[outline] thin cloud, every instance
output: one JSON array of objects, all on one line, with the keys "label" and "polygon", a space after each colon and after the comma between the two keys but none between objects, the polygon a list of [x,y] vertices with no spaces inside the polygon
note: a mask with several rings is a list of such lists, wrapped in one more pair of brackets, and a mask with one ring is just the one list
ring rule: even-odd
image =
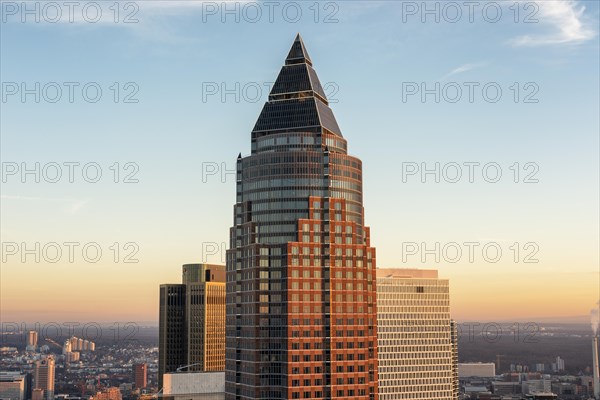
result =
[{"label": "thin cloud", "polygon": [[536,17],[539,21],[539,24],[550,25],[550,29],[554,31],[553,33],[536,35],[524,35],[513,39],[510,43],[516,47],[528,47],[567,44],[579,44],[594,38],[598,34],[585,14],[586,8],[577,1],[573,0],[558,0],[556,1],[537,1],[536,4],[540,7]]},{"label": "thin cloud", "polygon": [[444,80],[451,76],[469,71],[470,71],[484,66],[488,64],[486,63],[480,62],[482,63],[470,63],[464,64],[454,69],[442,77],[441,80]]}]

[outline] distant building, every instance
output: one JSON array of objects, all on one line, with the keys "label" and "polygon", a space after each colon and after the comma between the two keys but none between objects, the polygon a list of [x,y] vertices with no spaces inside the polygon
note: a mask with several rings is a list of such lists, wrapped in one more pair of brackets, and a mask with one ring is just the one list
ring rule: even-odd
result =
[{"label": "distant building", "polygon": [[66,361],[70,363],[74,362],[78,362],[80,359],[80,352],[69,352],[65,354]]},{"label": "distant building", "polygon": [[555,363],[552,363],[552,371],[555,372],[560,372],[565,370],[565,364],[563,359],[559,356],[557,356],[556,359]]},{"label": "distant building", "polygon": [[110,387],[103,390],[90,398],[90,400],[122,400],[122,396],[120,391],[118,387]]},{"label": "distant building", "polygon": [[0,353],[18,353],[18,348],[16,347],[2,346],[4,347],[0,347]]},{"label": "distant building", "polygon": [[537,372],[541,372],[541,373],[545,372],[545,364],[543,363],[536,363],[535,366],[535,371]]},{"label": "distant building", "polygon": [[27,332],[26,350],[31,351],[35,351],[37,347],[38,339],[38,332],[32,330]]},{"label": "distant building", "polygon": [[26,381],[25,376],[18,372],[0,372],[0,399],[5,400],[26,400]]},{"label": "distant building", "polygon": [[43,390],[43,397],[47,400],[54,400],[55,368],[55,361],[52,355],[48,357],[35,362],[34,371],[34,389],[39,389]]},{"label": "distant building", "polygon": [[377,306],[377,320],[379,368],[379,400],[415,399],[454,400],[458,397],[455,365],[457,342],[455,327],[450,318],[449,283],[447,279],[439,279],[436,270],[386,269],[376,269]]},{"label": "distant building", "polygon": [[200,264],[185,264],[182,268],[182,284],[166,284],[160,285],[159,326],[159,361],[158,366],[159,387],[162,386],[162,377],[164,373],[173,372],[184,366],[186,371],[223,371],[225,367],[225,269],[224,265]]},{"label": "distant building", "polygon": [[499,395],[522,394],[522,387],[521,383],[517,382],[504,382],[498,381],[492,383],[492,393]]},{"label": "distant building", "polygon": [[484,378],[490,378],[496,376],[494,363],[458,363],[458,374],[459,378],[479,377]]},{"label": "distant building", "polygon": [[94,342],[73,336],[65,341],[63,348],[63,354],[70,351],[74,352],[78,351],[80,352],[91,351],[95,351],[95,344]]},{"label": "distant building", "polygon": [[559,397],[557,395],[550,392],[547,392],[543,393],[539,393],[529,394],[525,395],[525,399],[528,400],[555,400]]},{"label": "distant building", "polygon": [[134,367],[134,374],[135,388],[138,389],[143,389],[147,387],[147,365],[146,363],[143,363],[139,364],[135,364]]},{"label": "distant building", "polygon": [[32,400],[44,400],[44,390],[42,389],[34,388],[32,391]]},{"label": "distant building", "polygon": [[205,372],[203,373],[168,373],[163,376],[163,391],[159,396],[159,400],[225,400],[225,372]]},{"label": "distant building", "polygon": [[551,381],[548,375],[548,379],[543,378],[538,380],[527,380],[522,382],[522,393],[527,394],[546,393],[551,392]]}]

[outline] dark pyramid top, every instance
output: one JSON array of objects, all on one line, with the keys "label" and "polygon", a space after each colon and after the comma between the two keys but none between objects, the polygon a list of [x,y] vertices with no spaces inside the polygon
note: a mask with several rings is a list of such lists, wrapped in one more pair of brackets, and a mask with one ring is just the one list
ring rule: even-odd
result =
[{"label": "dark pyramid top", "polygon": [[299,33],[298,33],[292,46],[285,61],[285,65],[299,64],[304,63],[308,64],[312,66],[312,62],[305,47],[302,39]]},{"label": "dark pyramid top", "polygon": [[273,133],[300,131],[304,130],[325,129],[337,135],[343,136],[331,109],[329,108],[327,98],[299,33],[295,39],[291,49],[269,95],[268,101],[265,105],[252,132],[261,135]]}]

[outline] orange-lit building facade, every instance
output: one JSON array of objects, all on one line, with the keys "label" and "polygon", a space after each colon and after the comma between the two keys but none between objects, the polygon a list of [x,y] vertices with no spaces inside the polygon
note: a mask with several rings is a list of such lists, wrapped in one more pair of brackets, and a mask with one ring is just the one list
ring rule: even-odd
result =
[{"label": "orange-lit building facade", "polygon": [[364,226],[364,212],[362,204],[362,162],[347,154],[347,146],[302,41],[298,35],[252,132],[252,152],[250,156],[237,158],[237,197],[227,259],[226,342],[226,399],[378,399],[377,353],[376,264],[375,249],[370,246],[369,229]]},{"label": "orange-lit building facade", "polygon": [[139,364],[135,364],[134,367],[134,374],[135,388],[138,389],[143,389],[147,387],[147,365],[146,363],[143,363]]}]

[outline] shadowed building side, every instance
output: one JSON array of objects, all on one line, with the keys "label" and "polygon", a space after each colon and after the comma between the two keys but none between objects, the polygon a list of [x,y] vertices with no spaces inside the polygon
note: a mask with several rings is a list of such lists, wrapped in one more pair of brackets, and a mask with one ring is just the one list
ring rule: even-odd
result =
[{"label": "shadowed building side", "polygon": [[162,387],[164,373],[174,372],[180,369],[187,371],[223,371],[225,367],[225,269],[224,265],[200,264],[185,264],[182,268],[182,284],[160,284],[159,329],[159,387]]}]

